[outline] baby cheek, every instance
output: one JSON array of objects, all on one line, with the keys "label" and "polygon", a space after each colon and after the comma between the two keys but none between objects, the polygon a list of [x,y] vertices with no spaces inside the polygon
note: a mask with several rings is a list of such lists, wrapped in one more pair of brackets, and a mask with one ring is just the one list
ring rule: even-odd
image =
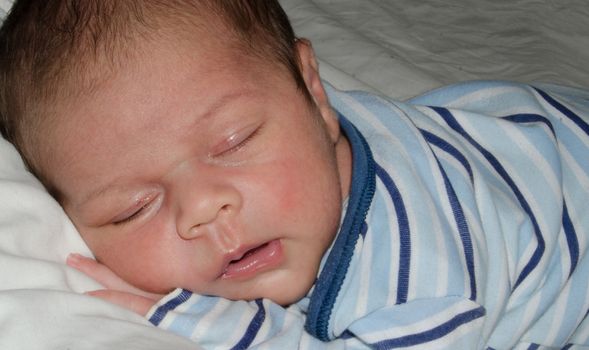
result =
[{"label": "baby cheek", "polygon": [[305,203],[305,199],[308,186],[311,186],[300,173],[301,169],[289,163],[286,163],[281,165],[279,173],[271,179],[268,180],[268,183],[271,188],[269,192],[273,193],[275,197],[273,201],[279,211],[283,213],[291,213],[296,212],[296,208]]},{"label": "baby cheek", "polygon": [[169,267],[174,266],[170,260],[175,256],[175,252],[171,250],[170,242],[167,242],[166,235],[155,232],[162,227],[154,224],[129,235],[115,245],[111,245],[105,254],[111,268],[124,279],[137,287],[147,291],[161,293],[168,291],[174,287],[175,271]]}]

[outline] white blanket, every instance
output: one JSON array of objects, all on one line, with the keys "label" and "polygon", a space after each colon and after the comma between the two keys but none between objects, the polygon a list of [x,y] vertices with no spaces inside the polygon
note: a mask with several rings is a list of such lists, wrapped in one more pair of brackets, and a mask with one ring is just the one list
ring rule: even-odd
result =
[{"label": "white blanket", "polygon": [[[312,38],[324,77],[338,88],[369,90],[397,98],[404,99],[438,86],[459,81],[486,78],[552,82],[589,88],[589,27],[587,23],[589,8],[583,0],[519,0],[504,2],[450,0],[446,1],[426,0],[416,2],[409,0],[282,0],[299,36]],[[61,209],[25,169],[20,158],[12,146],[0,138],[0,349],[194,349],[194,344],[150,326],[142,318],[124,310],[78,293],[98,287],[95,283],[65,266],[64,262],[68,252],[90,253]],[[0,8],[8,9],[11,0],[0,0]]]},{"label": "white blanket", "polygon": [[404,0],[281,0],[298,34],[311,39],[321,63],[321,68],[325,78],[340,88],[369,88],[395,98],[405,99],[439,86],[466,80],[481,79],[503,79],[524,82],[548,82],[587,88],[589,84],[589,7],[585,0],[516,0],[506,1],[422,0],[418,1]]}]

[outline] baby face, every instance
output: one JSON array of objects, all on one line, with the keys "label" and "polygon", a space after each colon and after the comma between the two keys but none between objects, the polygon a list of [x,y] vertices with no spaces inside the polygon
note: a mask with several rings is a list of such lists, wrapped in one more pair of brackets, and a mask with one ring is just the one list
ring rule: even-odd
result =
[{"label": "baby face", "polygon": [[143,50],[149,54],[131,63],[125,71],[97,87],[91,95],[81,97],[61,109],[58,126],[53,126],[44,144],[53,145],[42,151],[51,162],[42,169],[62,195],[62,204],[97,259],[127,281],[144,290],[161,293],[179,287],[203,294],[239,299],[269,298],[281,304],[291,303],[305,295],[315,279],[322,256],[331,243],[339,225],[342,198],[347,195],[350,167],[349,144],[340,134],[336,119],[328,105],[314,67],[310,47],[300,43],[305,77],[315,103],[309,103],[286,71],[243,56],[212,43],[205,48],[174,49],[156,42]]}]

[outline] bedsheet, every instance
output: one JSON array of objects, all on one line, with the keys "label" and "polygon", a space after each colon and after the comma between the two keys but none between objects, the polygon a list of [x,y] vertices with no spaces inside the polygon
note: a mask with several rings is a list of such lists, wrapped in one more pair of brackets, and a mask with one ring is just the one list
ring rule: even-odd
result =
[{"label": "bedsheet", "polygon": [[502,1],[468,0],[422,0],[418,1],[404,0],[281,0],[298,34],[311,39],[320,61],[320,68],[325,78],[340,88],[353,88],[374,90],[398,99],[405,99],[443,85],[474,79],[503,79],[524,82],[547,82],[582,87],[589,86],[589,7],[584,0],[524,0]]},{"label": "bedsheet", "polygon": [[[589,88],[589,27],[585,22],[589,15],[589,7],[581,0],[516,0],[512,1],[456,0],[439,1],[427,0],[416,2],[409,0],[281,0],[298,35],[312,39],[324,78],[338,88],[368,90],[399,99],[405,99],[445,84],[474,79],[506,79],[527,82],[550,82]],[[0,349],[188,349],[196,346],[186,340],[153,328],[142,318],[119,308],[80,294],[84,291],[98,288],[95,283],[64,265],[68,252],[90,253],[59,206],[26,170],[14,147],[0,139]],[[0,0],[0,15],[10,7],[11,0]]]}]

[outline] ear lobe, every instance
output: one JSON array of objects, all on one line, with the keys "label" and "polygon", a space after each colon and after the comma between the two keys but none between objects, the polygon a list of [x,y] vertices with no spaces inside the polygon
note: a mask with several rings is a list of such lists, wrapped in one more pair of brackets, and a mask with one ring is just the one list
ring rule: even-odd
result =
[{"label": "ear lobe", "polygon": [[335,144],[340,138],[339,122],[337,116],[329,103],[327,95],[320,77],[318,64],[310,41],[306,39],[297,39],[296,46],[300,64],[301,73],[308,91],[319,111],[325,123],[331,139]]}]

